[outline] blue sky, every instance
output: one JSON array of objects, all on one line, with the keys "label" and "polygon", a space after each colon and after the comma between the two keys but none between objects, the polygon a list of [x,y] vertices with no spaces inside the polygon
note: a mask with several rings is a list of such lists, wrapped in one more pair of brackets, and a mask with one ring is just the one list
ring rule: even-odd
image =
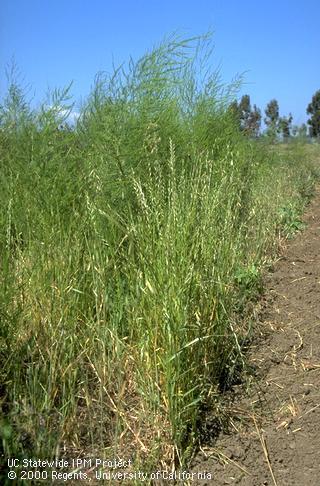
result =
[{"label": "blue sky", "polygon": [[48,88],[61,87],[73,80],[72,92],[76,101],[88,95],[96,73],[101,70],[110,71],[114,61],[117,65],[127,60],[131,54],[135,59],[175,30],[186,36],[203,34],[209,30],[213,31],[214,52],[212,60],[213,66],[221,66],[222,79],[227,83],[237,74],[245,72],[245,85],[241,92],[250,94],[252,102],[264,109],[270,99],[275,98],[279,101],[281,114],[293,113],[295,122],[300,123],[306,120],[306,107],[315,91],[320,89],[320,0],[314,0],[238,0],[200,0],[194,1],[156,0],[117,0],[0,0],[0,97],[5,89],[5,67],[13,57],[26,82],[31,86],[36,100],[42,100]]}]

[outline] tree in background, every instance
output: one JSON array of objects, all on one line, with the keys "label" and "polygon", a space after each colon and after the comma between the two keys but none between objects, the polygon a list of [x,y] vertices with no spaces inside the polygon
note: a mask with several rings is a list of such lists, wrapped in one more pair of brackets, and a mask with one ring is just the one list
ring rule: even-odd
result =
[{"label": "tree in background", "polygon": [[261,123],[261,113],[255,104],[251,109],[251,103],[249,95],[243,95],[238,105],[237,100],[230,104],[230,107],[232,111],[239,121],[240,129],[244,132],[251,137],[258,137],[259,135]]},{"label": "tree in background", "polygon": [[307,126],[304,122],[302,125],[298,127],[298,137],[304,139],[308,138],[307,137],[307,135],[308,129],[307,131]]},{"label": "tree in background", "polygon": [[307,108],[307,114],[311,115],[307,122],[310,128],[309,127],[309,132],[311,137],[319,137],[320,139],[320,90],[318,90],[313,96],[311,101]]},{"label": "tree in background", "polygon": [[240,121],[241,125],[241,129],[245,131],[248,129],[249,119],[250,121],[251,107],[250,96],[248,95],[243,95],[240,101],[239,106]]},{"label": "tree in background", "polygon": [[291,134],[292,124],[293,119],[292,114],[288,114],[290,115],[287,117],[280,117],[279,119],[278,126],[278,130],[280,134],[281,134],[284,141],[288,140]]},{"label": "tree in background", "polygon": [[300,124],[302,125],[293,125],[291,131],[293,137],[298,138],[304,140],[306,140],[308,135],[308,129],[306,124],[304,123]]},{"label": "tree in background", "polygon": [[277,100],[276,99],[272,99],[268,104],[265,110],[265,114],[266,116],[264,120],[267,126],[267,135],[271,137],[273,141],[275,141],[279,130],[279,105]]},{"label": "tree in background", "polygon": [[257,137],[259,136],[261,124],[261,112],[259,108],[258,109],[256,105],[254,105],[249,117],[248,122],[248,129],[252,136]]}]

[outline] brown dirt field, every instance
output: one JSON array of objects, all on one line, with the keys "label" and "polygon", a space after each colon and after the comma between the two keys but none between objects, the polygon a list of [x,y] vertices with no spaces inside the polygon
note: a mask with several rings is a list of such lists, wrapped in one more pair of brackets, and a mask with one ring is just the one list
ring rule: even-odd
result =
[{"label": "brown dirt field", "polygon": [[[266,290],[264,308],[259,326],[262,335],[253,345],[249,354],[249,364],[255,368],[255,374],[250,383],[236,388],[230,408],[232,417],[230,431],[221,435],[215,440],[204,444],[195,459],[192,471],[210,471],[213,479],[209,482],[216,486],[225,485],[260,486],[264,485],[293,486],[320,486],[320,191],[318,187],[316,195],[307,208],[304,218],[307,228],[286,245],[282,256],[265,278]],[[210,483],[203,481],[191,483],[204,485]]]}]

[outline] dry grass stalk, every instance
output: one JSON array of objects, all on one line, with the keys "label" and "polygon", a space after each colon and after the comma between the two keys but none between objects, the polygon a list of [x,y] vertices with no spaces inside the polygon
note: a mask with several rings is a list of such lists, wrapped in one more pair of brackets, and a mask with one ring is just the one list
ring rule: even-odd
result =
[{"label": "dry grass stalk", "polygon": [[253,415],[253,419],[255,426],[256,430],[258,434],[260,441],[265,457],[273,482],[275,486],[278,486],[278,484],[275,478],[275,477],[270,460],[266,442],[266,440],[262,433],[261,433],[256,421],[255,417]]}]

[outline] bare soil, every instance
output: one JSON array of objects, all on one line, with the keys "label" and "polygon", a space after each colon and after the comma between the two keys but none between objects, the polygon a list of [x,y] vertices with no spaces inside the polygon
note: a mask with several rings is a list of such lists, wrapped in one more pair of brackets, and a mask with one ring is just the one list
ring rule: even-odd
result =
[{"label": "bare soil", "polygon": [[318,187],[317,194],[307,208],[304,218],[306,229],[287,244],[282,256],[265,278],[265,303],[260,326],[262,336],[254,342],[249,355],[249,364],[255,371],[251,382],[234,389],[230,412],[232,417],[230,430],[213,441],[207,440],[194,460],[193,471],[206,471],[212,474],[212,480],[192,483],[201,484],[255,486],[269,485],[288,486],[320,486],[320,192]]}]

